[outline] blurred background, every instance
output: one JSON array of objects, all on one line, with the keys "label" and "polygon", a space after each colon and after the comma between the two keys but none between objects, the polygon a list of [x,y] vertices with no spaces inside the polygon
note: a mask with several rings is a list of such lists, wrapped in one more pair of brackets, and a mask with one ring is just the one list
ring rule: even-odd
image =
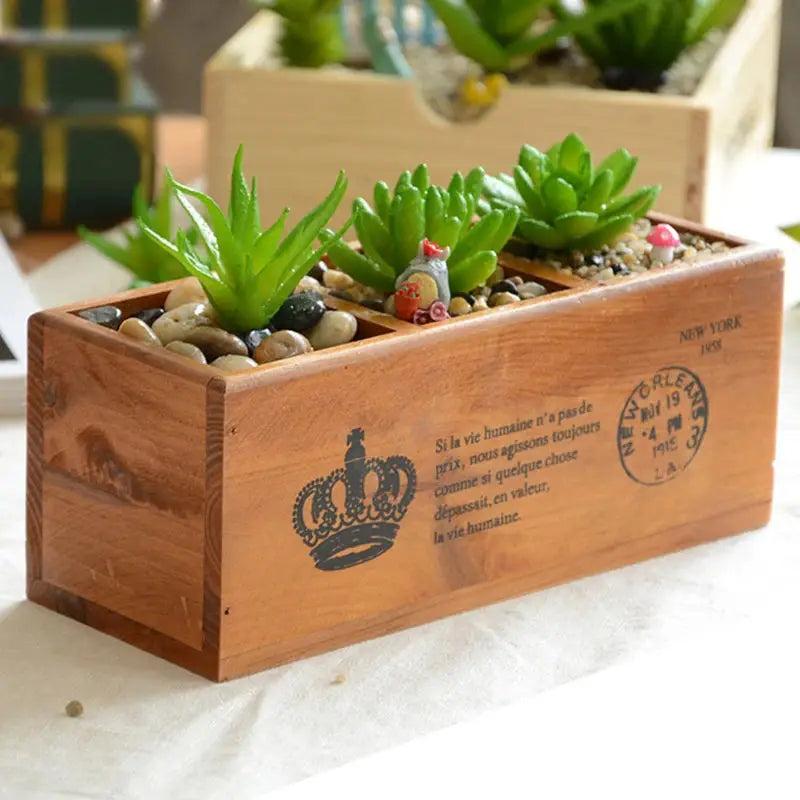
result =
[{"label": "blurred background", "polygon": [[[159,96],[165,111],[199,113],[201,108],[203,65],[255,12],[250,0],[154,0],[153,5],[158,12],[144,35],[142,72]],[[796,100],[800,94],[800,0],[784,0],[779,99],[777,117],[776,146],[800,148],[800,103]]]}]

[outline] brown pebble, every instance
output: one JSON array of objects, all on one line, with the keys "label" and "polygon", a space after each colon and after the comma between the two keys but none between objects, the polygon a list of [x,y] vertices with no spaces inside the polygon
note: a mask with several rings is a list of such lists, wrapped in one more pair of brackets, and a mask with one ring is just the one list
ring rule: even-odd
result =
[{"label": "brown pebble", "polygon": [[459,316],[466,315],[472,312],[472,306],[464,297],[455,296],[451,301],[448,311],[451,316]]},{"label": "brown pebble", "polygon": [[77,700],[73,700],[66,705],[65,710],[68,717],[78,717],[82,715],[84,711],[84,708],[81,702]]},{"label": "brown pebble", "polygon": [[204,327],[195,328],[187,333],[183,338],[184,342],[194,345],[200,349],[208,359],[212,360],[225,355],[248,355],[247,345],[238,337],[220,328]]},{"label": "brown pebble", "polygon": [[188,277],[176,285],[167,296],[163,306],[166,311],[170,311],[180,306],[191,302],[198,303],[208,303],[207,297],[200,281],[195,277]]},{"label": "brown pebble", "polygon": [[176,354],[203,364],[207,364],[207,359],[200,348],[190,343],[178,341],[174,341],[166,345],[165,349]]},{"label": "brown pebble", "polygon": [[130,317],[122,322],[119,328],[119,333],[125,336],[141,343],[153,346],[161,346],[161,342],[150,326],[138,318]]},{"label": "brown pebble", "polygon": [[334,310],[325,312],[323,316],[315,326],[307,332],[309,342],[315,351],[348,343],[356,337],[358,330],[358,322],[355,316],[345,311]]},{"label": "brown pebble", "polygon": [[323,273],[323,282],[324,286],[330,289],[342,290],[346,290],[354,286],[355,282],[349,275],[339,270],[329,269]]},{"label": "brown pebble", "polygon": [[520,296],[511,292],[496,292],[489,297],[488,304],[491,307],[496,307],[516,303],[520,301]]},{"label": "brown pebble", "polygon": [[474,313],[488,310],[489,307],[486,298],[482,296],[476,297],[475,302],[472,307],[472,312]]},{"label": "brown pebble", "polygon": [[216,314],[210,304],[190,302],[167,311],[153,323],[153,330],[164,345],[172,341],[183,340],[188,333],[195,328],[203,326],[215,326],[218,321]]},{"label": "brown pebble", "polygon": [[281,330],[264,340],[254,351],[253,356],[259,364],[269,363],[307,353],[312,351],[312,347],[308,339],[300,333],[288,330]]},{"label": "brown pebble", "polygon": [[246,370],[254,368],[258,366],[257,362],[248,357],[240,355],[225,355],[214,360],[210,365],[221,370],[229,372],[234,372]]}]

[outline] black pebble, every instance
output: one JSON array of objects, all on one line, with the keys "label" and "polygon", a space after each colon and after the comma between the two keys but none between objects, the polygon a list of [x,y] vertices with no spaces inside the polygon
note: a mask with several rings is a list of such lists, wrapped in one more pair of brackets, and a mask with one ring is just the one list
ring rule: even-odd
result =
[{"label": "black pebble", "polygon": [[460,297],[464,299],[468,302],[470,306],[474,306],[476,301],[474,296],[466,292],[455,292],[452,296],[453,298]]},{"label": "black pebble", "polygon": [[329,292],[330,296],[334,297],[351,302],[355,302],[354,297],[345,291],[337,290],[332,290]]},{"label": "black pebble", "polygon": [[328,266],[323,261],[319,261],[309,272],[308,275],[312,277],[321,282],[322,282],[324,274],[328,269]]},{"label": "black pebble", "polygon": [[270,323],[278,330],[285,329],[301,333],[313,327],[322,317],[326,309],[323,299],[316,291],[305,291],[288,297]]},{"label": "black pebble", "polygon": [[569,54],[571,47],[569,38],[563,37],[556,41],[553,46],[542,51],[538,54],[536,59],[538,64],[542,66],[557,65],[561,63]]},{"label": "black pebble", "polygon": [[122,312],[118,307],[112,306],[103,306],[79,312],[79,316],[91,322],[116,331],[119,327],[122,321]]},{"label": "black pebble", "polygon": [[255,329],[239,335],[246,345],[250,356],[252,357],[255,350],[265,339],[272,335],[270,330],[266,329]]},{"label": "black pebble", "polygon": [[149,308],[135,313],[132,316],[145,322],[148,326],[152,326],[153,323],[164,314],[164,308]]},{"label": "black pebble", "polygon": [[384,311],[384,302],[376,298],[361,300],[361,305],[372,310],[379,311]]},{"label": "black pebble", "polygon": [[501,280],[492,285],[490,292],[493,294],[504,292],[509,292],[518,296],[519,294],[517,285],[508,280]]}]

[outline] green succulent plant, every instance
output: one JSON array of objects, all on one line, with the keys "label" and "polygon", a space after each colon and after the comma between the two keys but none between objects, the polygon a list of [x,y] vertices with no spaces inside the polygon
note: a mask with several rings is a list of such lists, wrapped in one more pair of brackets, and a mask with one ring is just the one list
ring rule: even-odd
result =
[{"label": "green succulent plant", "polygon": [[[202,260],[185,234],[179,230],[173,243],[142,219],[138,221],[144,233],[161,248],[183,264],[187,272],[199,279],[223,326],[230,331],[244,331],[265,327],[304,276],[327,250],[326,244],[314,249],[313,244],[340,204],[347,187],[347,181],[342,171],[327,197],[284,236],[284,228],[290,209],[286,209],[266,231],[261,226],[255,178],[249,188],[242,169],[243,152],[241,146],[234,161],[228,214],[224,214],[215,201],[203,193],[177,182],[168,173],[168,180],[178,200],[195,224],[209,257],[207,264]],[[191,202],[191,197],[199,200],[208,215],[207,223]],[[335,243],[349,226],[350,222],[329,240]]]},{"label": "green succulent plant", "polygon": [[638,161],[624,149],[618,149],[594,169],[591,155],[583,141],[572,133],[545,153],[528,145],[523,146],[513,176],[486,177],[484,189],[486,201],[481,204],[481,211],[515,208],[522,210],[516,232],[519,237],[541,248],[549,250],[592,250],[615,241],[651,209],[660,192],[661,186],[645,187],[627,196],[621,195],[633,176]]},{"label": "green succulent plant", "polygon": [[[335,264],[357,281],[385,292],[394,292],[397,279],[417,255],[421,241],[426,238],[443,248],[452,249],[447,263],[451,291],[468,291],[484,283],[496,269],[497,255],[510,238],[519,220],[520,209],[509,207],[489,211],[480,221],[474,221],[485,178],[484,170],[476,168],[465,177],[456,172],[447,188],[431,184],[427,166],[423,164],[400,175],[393,192],[385,182],[375,184],[373,196],[374,209],[364,198],[355,199],[352,220],[363,252],[357,252],[342,242],[331,241],[329,253]],[[328,231],[327,238],[332,240],[333,235]]]},{"label": "green succulent plant", "polygon": [[342,0],[253,0],[256,6],[275,12],[282,18],[282,31],[279,43],[285,62],[291,66],[307,68],[317,68],[342,61],[345,55],[345,46],[338,11]]},{"label": "green succulent plant", "polygon": [[[702,41],[712,29],[727,27],[736,21],[747,0],[649,0],[639,6],[612,17],[596,27],[577,32],[576,39],[584,53],[602,70],[621,70],[634,74],[629,77],[617,75],[616,80],[627,80],[631,85],[622,88],[657,88],[661,75],[675,63],[684,50]],[[587,13],[593,13],[611,5],[614,0],[586,0]],[[573,20],[579,16],[562,5],[555,10],[563,23]]]},{"label": "green succulent plant", "polygon": [[[91,231],[80,225],[78,232],[81,238],[103,255],[130,271],[135,279],[135,283],[143,284],[160,283],[184,277],[188,274],[181,261],[157,245],[139,229],[124,232],[125,244],[121,245],[100,234]],[[132,206],[134,217],[145,221],[148,226],[166,239],[173,236],[172,190],[166,180],[154,206],[148,206],[141,184],[134,190]],[[195,243],[198,239],[197,229],[192,225],[185,233],[188,241]]]},{"label": "green succulent plant", "polygon": [[791,237],[800,242],[800,223],[792,225],[782,228],[782,231]]},{"label": "green succulent plant", "polygon": [[594,30],[598,25],[650,0],[609,0],[583,14],[567,16],[540,33],[532,33],[533,25],[546,11],[553,10],[556,0],[428,0],[428,4],[444,25],[454,46],[464,55],[481,65],[485,70],[505,73],[529,62],[534,55],[554,46],[561,38]]}]

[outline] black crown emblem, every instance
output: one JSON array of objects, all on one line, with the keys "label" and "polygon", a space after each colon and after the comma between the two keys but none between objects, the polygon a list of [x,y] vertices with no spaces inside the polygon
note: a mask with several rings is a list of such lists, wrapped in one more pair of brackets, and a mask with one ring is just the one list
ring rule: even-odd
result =
[{"label": "black crown emblem", "polygon": [[[366,457],[363,428],[355,428],[348,435],[344,466],[335,470],[325,477],[313,480],[300,491],[294,505],[293,522],[296,532],[311,549],[310,554],[317,568],[328,571],[348,568],[376,558],[393,546],[399,527],[416,492],[416,471],[410,459],[396,455],[383,459]],[[343,507],[337,505],[333,494],[342,495],[340,487],[344,487]]]}]

